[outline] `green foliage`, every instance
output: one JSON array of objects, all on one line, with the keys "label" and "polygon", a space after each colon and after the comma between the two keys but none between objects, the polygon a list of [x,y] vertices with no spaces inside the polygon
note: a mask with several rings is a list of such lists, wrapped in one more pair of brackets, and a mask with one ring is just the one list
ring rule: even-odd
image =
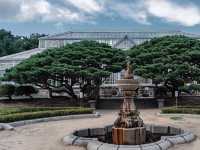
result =
[{"label": "green foliage", "polygon": [[14,94],[15,90],[15,86],[11,84],[3,84],[5,85],[0,85],[0,96],[6,96],[10,98],[8,99],[12,99],[11,95],[12,96]]},{"label": "green foliage", "polygon": [[69,110],[73,109],[77,109],[77,107],[3,107],[1,108],[0,109],[0,115],[16,114],[17,113],[31,112],[44,111],[58,110],[69,109],[67,110],[71,109]]},{"label": "green foliage", "polygon": [[179,120],[183,120],[183,118],[178,116],[174,116],[172,117],[169,118],[176,121]]},{"label": "green foliage", "polygon": [[[120,72],[125,62],[125,54],[122,50],[114,49],[109,46],[105,44],[101,44],[96,42],[83,41],[78,43],[69,44],[62,48],[56,48],[47,50],[39,54],[35,55],[28,59],[24,61],[15,67],[7,71],[5,75],[4,80],[11,80],[15,81],[19,83],[30,83],[38,85],[44,88],[58,88],[62,87],[66,88],[67,93],[74,98],[76,98],[72,87],[76,84],[80,85],[82,92],[85,87],[90,87],[90,92],[95,91],[100,85],[105,78],[109,77],[112,72]],[[87,95],[91,94],[86,93]]]},{"label": "green foliage", "polygon": [[187,107],[181,106],[177,108],[175,107],[164,108],[161,110],[163,114],[164,113],[175,114],[173,113],[177,114],[175,113],[180,114],[178,113],[183,114],[200,114],[200,107],[198,106],[199,107],[195,106],[191,106],[189,107],[185,106]]},{"label": "green foliage", "polygon": [[128,55],[130,56],[135,68],[135,73],[140,76],[142,76],[146,78],[150,78],[154,80],[156,84],[163,81],[168,88],[172,91],[177,90],[179,86],[183,86],[185,82],[200,81],[200,41],[198,40],[182,36],[167,36],[160,38],[156,38],[152,40],[138,46],[134,47],[128,51]]},{"label": "green foliage", "polygon": [[21,52],[27,50],[28,50],[39,47],[38,46],[39,41],[38,38],[45,35],[41,34],[31,34],[30,37],[20,36],[15,36],[10,32],[3,29],[1,29],[0,32],[0,57],[2,56],[11,54]]},{"label": "green foliage", "polygon": [[71,115],[80,114],[88,114],[93,112],[93,110],[88,108],[68,108],[64,107],[52,108],[47,108],[43,107],[45,108],[7,108],[5,112],[5,109],[0,109],[0,122],[6,123],[11,122],[25,120],[40,118],[50,117],[61,116]]},{"label": "green foliage", "polygon": [[186,85],[179,87],[179,91],[180,91],[192,94],[194,91],[200,91],[200,85],[198,84],[193,84],[189,85]]},{"label": "green foliage", "polygon": [[136,72],[137,74],[148,78],[152,78],[154,79],[159,76],[163,78],[164,79],[175,78],[180,78],[186,80],[200,80],[199,76],[200,74],[200,69],[199,65],[200,59],[200,41],[190,38],[182,36],[170,36],[172,37],[166,36],[168,37],[157,38],[138,46],[132,48],[128,53],[131,58],[132,58],[132,62],[135,63]]},{"label": "green foliage", "polygon": [[18,87],[17,87],[15,91],[15,95],[20,96],[20,95],[23,96],[23,95],[27,96],[31,96],[33,94],[37,94],[38,93],[38,89],[30,85],[22,85]]},{"label": "green foliage", "polygon": [[195,84],[191,84],[191,85],[186,86],[188,85],[186,85],[179,88],[181,91],[190,91],[195,90],[196,91],[200,91],[200,85]]}]

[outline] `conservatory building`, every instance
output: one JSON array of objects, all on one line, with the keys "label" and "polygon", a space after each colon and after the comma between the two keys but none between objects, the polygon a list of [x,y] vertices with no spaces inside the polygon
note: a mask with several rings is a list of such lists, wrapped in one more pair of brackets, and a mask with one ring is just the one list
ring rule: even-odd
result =
[{"label": "conservatory building", "polygon": [[67,44],[70,44],[75,42],[79,42],[83,40],[89,40],[96,41],[100,43],[105,43],[113,47],[114,48],[124,49],[128,49],[136,45],[138,45],[144,42],[152,39],[155,38],[166,36],[182,35],[194,38],[200,38],[200,36],[193,34],[183,32],[179,31],[170,31],[168,32],[68,32],[61,34],[57,34],[44,37],[40,38],[39,43],[39,48],[44,48],[44,49],[48,48],[57,47],[61,47]]}]

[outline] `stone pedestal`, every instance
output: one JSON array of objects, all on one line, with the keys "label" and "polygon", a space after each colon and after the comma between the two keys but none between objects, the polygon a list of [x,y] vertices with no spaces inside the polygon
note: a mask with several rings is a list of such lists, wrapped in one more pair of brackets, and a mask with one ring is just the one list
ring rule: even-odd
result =
[{"label": "stone pedestal", "polygon": [[95,110],[96,108],[96,101],[94,100],[90,100],[89,102],[88,100],[90,107],[91,108]]},{"label": "stone pedestal", "polygon": [[144,144],[146,141],[146,131],[145,127],[131,128],[117,128],[113,127],[112,130],[112,136],[113,144],[124,145],[137,145]]},{"label": "stone pedestal", "polygon": [[114,127],[112,129],[112,136],[113,144],[124,145],[137,145],[144,144],[146,141],[146,130],[144,126],[143,120],[140,118],[139,113],[136,108],[133,98],[136,96],[139,84],[138,81],[133,79],[133,71],[129,61],[127,64],[127,69],[125,73],[124,79],[119,80],[116,82],[118,86],[122,91],[124,98],[124,100],[119,113],[118,117],[114,123]]},{"label": "stone pedestal", "polygon": [[164,106],[164,104],[165,100],[163,99],[159,99],[157,100],[158,104],[158,108],[163,108]]}]

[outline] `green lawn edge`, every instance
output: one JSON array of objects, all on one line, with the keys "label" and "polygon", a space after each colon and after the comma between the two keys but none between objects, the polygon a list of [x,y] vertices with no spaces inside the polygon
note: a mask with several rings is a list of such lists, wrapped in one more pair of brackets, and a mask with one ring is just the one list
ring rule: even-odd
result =
[{"label": "green lawn edge", "polygon": [[161,113],[164,114],[200,114],[200,107],[198,106],[178,106],[180,107],[175,108],[177,107],[170,107],[161,109]]}]

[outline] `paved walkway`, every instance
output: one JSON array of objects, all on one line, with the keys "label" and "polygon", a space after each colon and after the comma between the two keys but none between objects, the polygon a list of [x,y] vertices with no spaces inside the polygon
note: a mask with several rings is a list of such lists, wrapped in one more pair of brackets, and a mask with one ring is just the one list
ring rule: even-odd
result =
[{"label": "paved walkway", "polygon": [[[104,115],[100,118],[86,119],[79,119],[60,121],[44,123],[30,125],[19,127],[14,131],[4,131],[0,132],[0,150],[84,150],[84,148],[78,147],[65,147],[61,142],[61,138],[70,132],[76,129],[85,128],[99,127],[113,123],[117,115],[117,111],[105,111],[99,110]],[[195,134],[200,136],[200,117],[198,118],[183,117],[181,120],[173,120],[168,117],[160,116],[155,115],[160,111],[156,109],[157,110],[141,110],[141,115],[145,123],[149,123],[169,125],[173,125],[181,127],[185,129],[187,128],[194,132]],[[172,149],[181,150],[199,150],[200,145],[200,141],[198,138],[196,141],[190,144],[176,146]]]}]

